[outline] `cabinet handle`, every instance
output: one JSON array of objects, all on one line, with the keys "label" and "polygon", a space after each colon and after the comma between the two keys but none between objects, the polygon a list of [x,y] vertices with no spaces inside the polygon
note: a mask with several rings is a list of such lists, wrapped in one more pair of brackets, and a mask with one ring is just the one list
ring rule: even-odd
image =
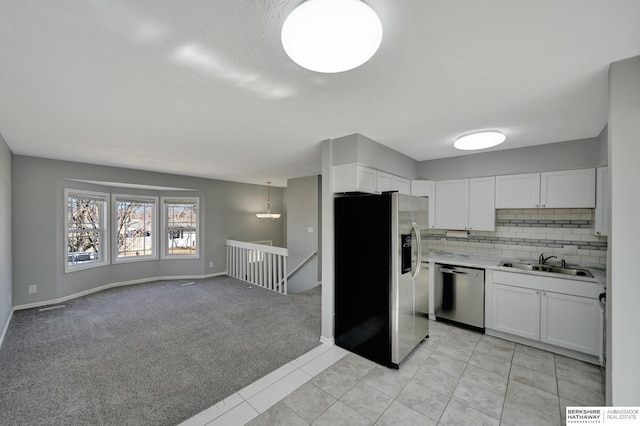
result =
[{"label": "cabinet handle", "polygon": [[600,235],[600,232],[598,231],[596,231],[596,235]]},{"label": "cabinet handle", "polygon": [[536,204],[535,207],[538,208],[541,206],[538,204]]},{"label": "cabinet handle", "polygon": [[536,294],[540,294],[540,291],[536,291]]},{"label": "cabinet handle", "polygon": [[547,206],[544,204],[541,206],[544,208]]},{"label": "cabinet handle", "polygon": [[545,292],[543,292],[542,295],[545,296],[548,294]]}]

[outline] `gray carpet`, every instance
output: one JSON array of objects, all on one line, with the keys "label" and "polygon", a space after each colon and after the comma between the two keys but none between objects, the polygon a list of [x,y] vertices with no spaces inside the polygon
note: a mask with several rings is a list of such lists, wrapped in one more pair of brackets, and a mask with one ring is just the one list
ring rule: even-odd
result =
[{"label": "gray carpet", "polygon": [[112,289],[66,302],[66,308],[42,312],[35,309],[16,312],[10,324],[0,355],[0,425],[53,425],[91,424],[96,425],[174,425],[194,415],[320,344],[320,287],[295,295],[284,296],[225,276],[196,281],[195,285],[180,287],[185,281],[164,281]]}]

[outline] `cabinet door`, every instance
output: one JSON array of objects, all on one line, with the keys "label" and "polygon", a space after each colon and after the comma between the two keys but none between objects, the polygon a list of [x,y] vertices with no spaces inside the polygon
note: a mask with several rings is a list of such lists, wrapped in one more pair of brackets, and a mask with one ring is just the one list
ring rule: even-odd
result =
[{"label": "cabinet door", "polygon": [[404,194],[410,195],[411,191],[411,184],[409,180],[401,177],[396,176],[392,176],[392,188],[394,191],[398,191],[399,193]]},{"label": "cabinet door", "polygon": [[469,179],[436,181],[436,228],[441,229],[467,229],[468,225]]},{"label": "cabinet door", "polygon": [[541,173],[541,187],[540,192],[541,207],[546,208],[595,208],[595,193],[596,189],[595,180],[595,168],[587,169],[563,171]]},{"label": "cabinet door", "polygon": [[429,210],[428,224],[429,228],[435,228],[435,181],[421,180],[412,180],[411,183],[411,195],[415,196],[428,197],[429,199],[429,203],[428,212]]},{"label": "cabinet door", "polygon": [[393,189],[393,175],[378,171],[376,173],[376,192],[378,193],[392,191]]},{"label": "cabinet door", "polygon": [[534,173],[532,174],[504,175],[496,177],[496,186],[495,209],[522,208],[538,208],[540,205],[540,173]]},{"label": "cabinet door", "polygon": [[542,292],[541,303],[541,341],[547,343],[585,353],[597,356],[601,356],[602,332],[602,312],[597,299],[588,298],[549,292]]},{"label": "cabinet door", "polygon": [[609,176],[608,167],[601,167],[597,169],[596,182],[596,202],[594,218],[594,231],[596,235],[602,235],[607,236],[610,232],[610,201]]},{"label": "cabinet door", "polygon": [[486,177],[484,178],[474,178],[469,180],[469,208],[468,229],[472,230],[495,231],[495,177]]},{"label": "cabinet door", "polygon": [[540,292],[536,290],[493,283],[492,306],[492,311],[493,329],[511,334],[520,336],[534,340],[539,340],[540,334]]},{"label": "cabinet door", "polygon": [[332,167],[332,184],[334,193],[350,192],[355,190],[355,164],[345,164],[343,165],[337,165]]},{"label": "cabinet door", "polygon": [[332,167],[333,193],[355,192],[376,193],[376,171],[354,163],[338,165]]}]

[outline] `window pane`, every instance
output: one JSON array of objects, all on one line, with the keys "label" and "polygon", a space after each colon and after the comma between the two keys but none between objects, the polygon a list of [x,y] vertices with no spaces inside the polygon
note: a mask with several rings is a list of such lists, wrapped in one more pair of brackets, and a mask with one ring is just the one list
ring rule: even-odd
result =
[{"label": "window pane", "polygon": [[123,258],[141,256],[150,256],[154,255],[154,216],[155,203],[142,201],[117,200],[117,258]]},{"label": "window pane", "polygon": [[104,201],[71,197],[68,198],[67,220],[69,229],[98,229],[102,228],[101,223],[101,210],[104,205]]},{"label": "window pane", "polygon": [[85,198],[79,195],[69,195],[67,198],[67,264],[74,264],[101,261],[102,241],[102,234],[104,226],[104,213],[105,201],[89,197]]},{"label": "window pane", "polygon": [[166,227],[168,240],[167,249],[167,254],[172,255],[192,255],[197,254],[196,236],[198,231],[197,228],[197,203],[188,203],[166,202],[167,220]]},{"label": "window pane", "polygon": [[86,231],[84,232],[69,232],[68,237],[68,245],[67,262],[70,264],[75,264],[90,261],[100,261],[100,252],[99,248],[100,238],[99,232]]}]

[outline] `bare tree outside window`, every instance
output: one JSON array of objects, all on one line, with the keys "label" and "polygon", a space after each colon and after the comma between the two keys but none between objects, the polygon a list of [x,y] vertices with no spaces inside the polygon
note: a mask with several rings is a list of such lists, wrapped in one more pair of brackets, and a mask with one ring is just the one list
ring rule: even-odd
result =
[{"label": "bare tree outside window", "polygon": [[67,261],[68,265],[103,260],[103,238],[106,201],[97,197],[85,196],[81,194],[68,194],[67,199]]},{"label": "bare tree outside window", "polygon": [[145,201],[116,199],[116,208],[117,212],[116,225],[116,241],[117,247],[116,253],[118,259],[124,258],[146,256],[153,256],[155,253],[155,201]]}]

